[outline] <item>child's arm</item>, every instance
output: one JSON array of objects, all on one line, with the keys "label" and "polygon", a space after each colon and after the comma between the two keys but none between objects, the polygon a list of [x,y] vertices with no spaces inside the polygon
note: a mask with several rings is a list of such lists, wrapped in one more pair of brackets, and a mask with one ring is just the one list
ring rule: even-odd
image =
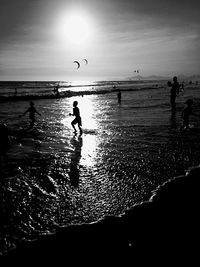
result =
[{"label": "child's arm", "polygon": [[69,113],[70,116],[75,116],[74,112],[74,108],[73,111],[73,113]]}]

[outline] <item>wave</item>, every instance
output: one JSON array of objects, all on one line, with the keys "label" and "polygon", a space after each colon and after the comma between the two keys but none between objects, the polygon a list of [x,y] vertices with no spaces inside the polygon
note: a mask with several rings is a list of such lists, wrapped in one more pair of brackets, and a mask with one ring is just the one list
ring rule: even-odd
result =
[{"label": "wave", "polygon": [[[122,87],[118,88],[114,87],[110,87],[106,86],[105,88],[102,88],[98,86],[98,88],[90,87],[90,86],[84,90],[83,89],[79,90],[76,85],[75,87],[74,85],[75,90],[66,90],[62,88],[61,87],[60,92],[56,93],[53,92],[49,90],[43,91],[39,91],[36,93],[22,92],[21,94],[5,95],[0,95],[0,102],[15,101],[21,101],[25,100],[25,101],[29,100],[46,99],[56,99],[70,97],[76,96],[80,96],[96,94],[105,94],[118,92],[120,90],[124,92],[127,91],[148,91],[154,89],[159,89],[163,88],[163,86],[159,87],[145,87],[135,88],[131,87],[131,88],[127,87],[127,88]],[[83,86],[78,86],[81,87]]]}]

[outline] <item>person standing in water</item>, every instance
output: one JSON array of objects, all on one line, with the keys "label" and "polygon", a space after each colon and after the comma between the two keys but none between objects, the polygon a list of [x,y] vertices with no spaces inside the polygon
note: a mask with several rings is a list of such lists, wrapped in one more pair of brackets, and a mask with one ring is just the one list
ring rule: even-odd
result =
[{"label": "person standing in water", "polygon": [[176,108],[176,97],[179,93],[180,86],[178,80],[177,81],[177,76],[174,76],[173,79],[173,83],[169,82],[168,81],[168,86],[171,87],[170,96],[170,102],[172,110],[175,110]]},{"label": "person standing in water", "polygon": [[121,105],[121,91],[119,90],[117,96],[119,105],[120,103]]},{"label": "person standing in water", "polygon": [[34,106],[34,102],[32,100],[30,103],[30,107],[21,115],[20,116],[20,117],[26,115],[24,114],[29,113],[30,123],[30,127],[31,129],[34,125],[36,120],[35,119],[35,115],[36,113],[41,116],[41,115],[36,109]]},{"label": "person standing in water", "polygon": [[17,93],[17,88],[15,88],[14,96],[18,96],[17,95],[18,91]]},{"label": "person standing in water", "polygon": [[71,123],[72,126],[74,130],[74,133],[77,133],[77,131],[75,127],[75,124],[78,124],[78,129],[79,127],[80,134],[82,134],[82,122],[80,114],[80,111],[78,107],[78,101],[74,101],[73,104],[73,113],[68,114],[71,116],[75,116],[75,118]]}]

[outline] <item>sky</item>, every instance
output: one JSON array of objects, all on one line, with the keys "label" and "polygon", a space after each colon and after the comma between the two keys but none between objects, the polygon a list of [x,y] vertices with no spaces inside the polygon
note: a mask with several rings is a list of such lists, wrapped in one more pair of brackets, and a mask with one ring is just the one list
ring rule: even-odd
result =
[{"label": "sky", "polygon": [[[136,75],[135,70],[139,70],[140,76],[161,75],[159,76],[191,75],[200,73],[200,18],[199,14],[200,6],[200,0],[122,0],[20,0],[0,0],[0,80],[41,80],[86,81],[125,79]],[[80,61],[80,68],[73,62]],[[87,65],[83,59],[89,60]]]}]

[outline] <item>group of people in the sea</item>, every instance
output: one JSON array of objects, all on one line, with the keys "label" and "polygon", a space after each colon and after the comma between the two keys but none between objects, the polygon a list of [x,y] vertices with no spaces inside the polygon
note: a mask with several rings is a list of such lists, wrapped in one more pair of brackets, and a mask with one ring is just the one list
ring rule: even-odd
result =
[{"label": "group of people in the sea", "polygon": [[[174,76],[173,79],[173,83],[170,82],[172,81],[168,81],[168,85],[171,89],[170,94],[170,102],[172,111],[173,113],[176,109],[176,98],[179,94],[181,89],[184,90],[184,86],[183,82],[181,85],[178,81],[177,76]],[[185,103],[186,105],[181,114],[181,116],[183,120],[182,127],[181,125],[181,130],[185,129],[186,130],[190,129],[189,128],[189,119],[190,115],[198,116],[198,115],[194,113],[192,109],[193,101],[192,99],[187,99]]]},{"label": "group of people in the sea", "polygon": [[[184,82],[180,83],[179,84],[177,76],[176,76],[173,77],[173,82],[169,81],[167,83],[168,87],[170,87],[171,88],[170,93],[170,103],[172,112],[175,112],[176,108],[176,97],[181,93],[179,92],[184,90]],[[190,115],[199,116],[192,111],[193,100],[192,99],[188,99],[185,103],[186,105],[181,114],[181,115],[183,122],[181,128],[181,130],[185,129],[188,130],[189,128],[189,119]],[[121,104],[121,90],[118,90],[117,96],[118,102],[118,104]]]},{"label": "group of people in the sea", "polygon": [[[0,157],[5,156],[6,152],[10,145],[10,136],[9,129],[6,124],[2,123],[0,123]],[[183,89],[183,85],[184,84],[180,85],[176,76],[174,76],[173,79],[173,83],[169,80],[167,85],[171,88],[170,93],[170,100],[171,108],[173,112],[176,110],[176,98],[178,94],[179,96],[180,90],[181,89]],[[189,121],[190,115],[194,115],[196,116],[198,114],[193,113],[192,107],[193,103],[193,99],[189,99],[185,102],[186,106],[182,112],[182,116],[183,122],[181,128],[181,130],[185,129],[189,129]],[[71,123],[71,125],[73,129],[75,134],[77,133],[75,126],[77,124],[79,129],[80,135],[83,133],[82,128],[82,123],[81,118],[80,111],[78,107],[78,101],[74,101],[73,104],[73,113],[69,113],[70,116],[74,116],[75,118]],[[31,101],[29,106],[25,112],[21,115],[18,116],[21,117],[29,113],[30,124],[30,128],[34,127],[36,121],[35,116],[37,114],[41,116],[41,115],[37,110],[34,105],[34,101]],[[118,104],[121,104],[121,90],[118,90],[117,96],[118,102]]]}]

